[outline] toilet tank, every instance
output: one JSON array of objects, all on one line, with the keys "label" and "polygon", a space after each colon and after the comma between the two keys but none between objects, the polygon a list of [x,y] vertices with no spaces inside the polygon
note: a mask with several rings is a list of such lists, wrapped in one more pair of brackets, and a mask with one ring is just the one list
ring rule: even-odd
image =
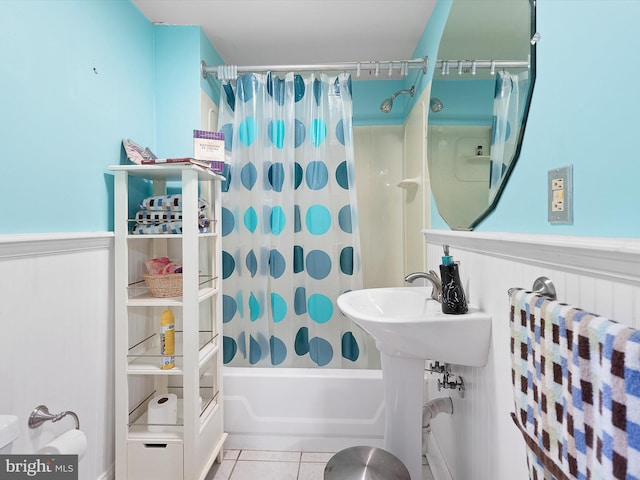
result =
[{"label": "toilet tank", "polygon": [[21,432],[19,425],[17,416],[13,415],[0,414],[0,454],[7,454],[11,453],[11,448],[13,441],[17,439],[20,436]]}]

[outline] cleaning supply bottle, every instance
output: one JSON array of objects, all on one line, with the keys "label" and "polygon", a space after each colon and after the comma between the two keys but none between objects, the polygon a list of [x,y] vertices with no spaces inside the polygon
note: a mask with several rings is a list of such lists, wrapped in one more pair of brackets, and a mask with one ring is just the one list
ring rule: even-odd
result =
[{"label": "cleaning supply bottle", "polygon": [[458,265],[453,260],[452,256],[449,255],[449,245],[443,245],[444,253],[440,267],[442,286],[442,293],[441,298],[442,312],[446,314],[462,314],[467,313],[468,309],[466,298],[459,274]]},{"label": "cleaning supply bottle", "polygon": [[175,322],[173,313],[169,308],[161,314],[160,325],[161,323],[160,352],[162,359],[161,369],[171,369],[175,367]]}]

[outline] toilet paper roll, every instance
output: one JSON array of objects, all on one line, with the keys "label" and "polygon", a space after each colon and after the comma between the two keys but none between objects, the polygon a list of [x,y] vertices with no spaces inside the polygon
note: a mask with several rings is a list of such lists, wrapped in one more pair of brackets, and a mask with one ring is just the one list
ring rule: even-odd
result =
[{"label": "toilet paper roll", "polygon": [[156,396],[148,402],[147,422],[149,431],[154,432],[160,432],[165,431],[167,425],[175,425],[177,422],[177,394],[167,393]]},{"label": "toilet paper roll", "polygon": [[87,438],[85,433],[81,430],[73,429],[65,432],[38,450],[38,454],[52,454],[56,455],[60,454],[64,455],[71,454],[76,454],[80,460],[86,452],[87,448]]}]

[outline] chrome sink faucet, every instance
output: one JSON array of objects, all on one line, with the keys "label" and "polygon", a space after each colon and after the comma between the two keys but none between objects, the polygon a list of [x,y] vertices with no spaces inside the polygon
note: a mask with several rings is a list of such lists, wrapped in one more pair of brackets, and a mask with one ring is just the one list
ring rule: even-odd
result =
[{"label": "chrome sink faucet", "polygon": [[421,278],[429,281],[432,285],[431,298],[439,302],[441,301],[442,288],[442,284],[440,279],[435,271],[431,270],[427,273],[423,272],[414,272],[407,275],[404,280],[408,283],[412,283],[416,280]]}]

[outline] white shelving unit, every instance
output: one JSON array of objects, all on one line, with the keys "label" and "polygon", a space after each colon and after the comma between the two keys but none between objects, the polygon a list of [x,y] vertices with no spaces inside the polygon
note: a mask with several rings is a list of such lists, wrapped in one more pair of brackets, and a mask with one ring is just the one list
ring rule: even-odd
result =
[{"label": "white shelving unit", "polygon": [[[227,435],[223,429],[222,394],[222,322],[220,221],[220,176],[194,165],[119,165],[108,167],[114,173],[115,291],[115,450],[116,464],[115,477],[119,480],[203,480],[216,458],[222,460],[222,448]],[[154,195],[166,194],[168,185],[182,191],[183,234],[142,235],[130,233],[134,223],[129,213],[129,200],[131,191],[150,181]],[[141,276],[146,272],[143,260],[165,256],[183,265],[183,296],[162,298],[151,296]],[[152,398],[163,393],[175,393],[178,398],[178,419],[176,424],[148,426],[147,405]],[[161,369],[160,340],[160,316],[165,309],[171,309],[175,318],[175,367],[168,370]],[[198,198],[204,198],[210,204],[205,213],[211,221],[208,233],[201,233],[198,228]]]}]

